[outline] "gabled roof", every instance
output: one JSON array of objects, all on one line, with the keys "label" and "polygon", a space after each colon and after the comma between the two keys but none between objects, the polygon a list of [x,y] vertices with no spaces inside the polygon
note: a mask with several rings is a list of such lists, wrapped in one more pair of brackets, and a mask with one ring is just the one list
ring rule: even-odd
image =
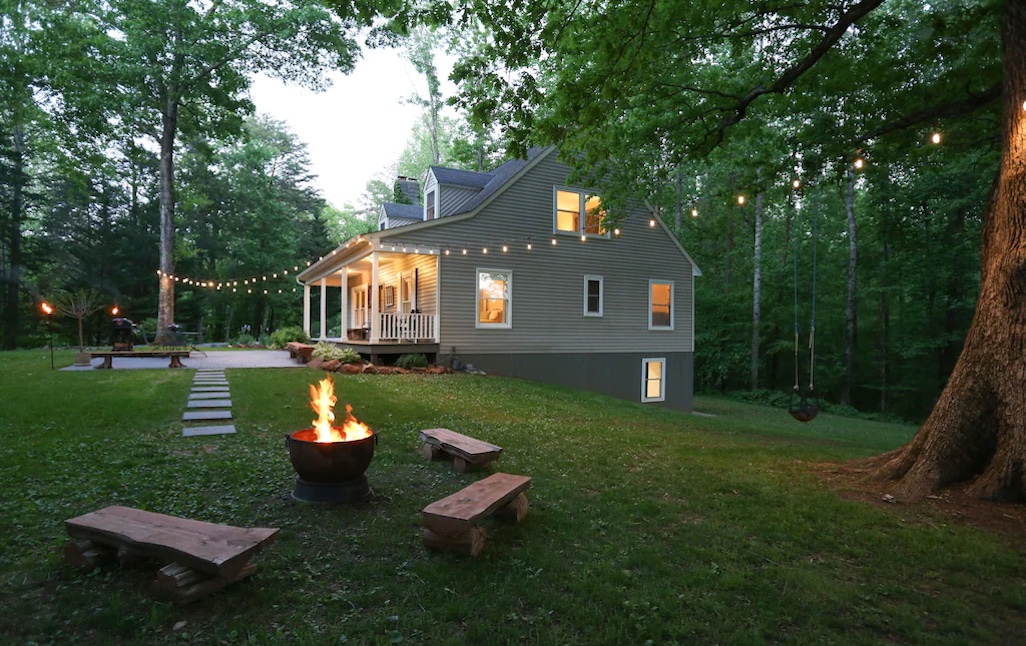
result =
[{"label": "gabled roof", "polygon": [[483,188],[492,178],[492,173],[484,173],[454,169],[438,166],[430,166],[430,172],[434,175],[439,185],[448,185],[479,189]]},{"label": "gabled roof", "polygon": [[423,207],[420,205],[411,205],[386,202],[381,204],[385,215],[391,220],[397,218],[423,221]]},{"label": "gabled roof", "polygon": [[488,173],[489,181],[483,186],[481,191],[465,204],[454,214],[470,212],[479,206],[503,186],[544,149],[540,148],[533,148],[528,151],[527,159],[513,159],[505,162]]}]

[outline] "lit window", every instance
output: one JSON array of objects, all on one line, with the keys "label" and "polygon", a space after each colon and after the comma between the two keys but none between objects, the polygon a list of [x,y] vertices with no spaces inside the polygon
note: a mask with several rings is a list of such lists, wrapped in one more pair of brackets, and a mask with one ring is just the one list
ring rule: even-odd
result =
[{"label": "lit window", "polygon": [[601,197],[567,189],[555,189],[554,231],[563,232],[579,235],[608,236],[608,231],[604,225],[606,213],[601,207]]},{"label": "lit window", "polygon": [[642,402],[653,402],[665,400],[665,358],[649,358],[643,359],[642,380]]},{"label": "lit window", "polygon": [[435,218],[435,191],[429,191],[425,199],[425,220],[431,220]]},{"label": "lit window", "polygon": [[674,326],[673,307],[673,282],[649,280],[649,329],[656,330],[673,330]]},{"label": "lit window", "polygon": [[584,316],[597,317],[603,316],[604,306],[603,281],[603,277],[599,276],[584,276]]},{"label": "lit window", "polygon": [[476,327],[483,328],[511,328],[511,285],[512,271],[506,270],[477,269],[477,312]]}]

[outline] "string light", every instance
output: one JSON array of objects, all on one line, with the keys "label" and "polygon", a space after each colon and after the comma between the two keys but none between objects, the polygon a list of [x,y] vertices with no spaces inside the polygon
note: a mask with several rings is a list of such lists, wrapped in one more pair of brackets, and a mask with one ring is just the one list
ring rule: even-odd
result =
[{"label": "string light", "polygon": [[619,228],[615,228],[613,232],[615,236],[619,236],[621,232]]},{"label": "string light", "polygon": [[745,204],[745,196],[740,194],[737,198],[737,202],[740,206]]},{"label": "string light", "polygon": [[467,249],[464,248],[462,251],[462,255],[467,255]]},{"label": "string light", "polygon": [[699,213],[697,209],[698,208],[692,208],[691,212],[691,216],[694,217],[698,217]]},{"label": "string light", "polygon": [[651,227],[655,227],[656,225],[656,221],[653,217],[653,219],[650,219],[649,226]]},{"label": "string light", "polygon": [[447,257],[450,253],[450,251],[447,247],[444,252]]},{"label": "string light", "polygon": [[558,245],[557,244],[557,242],[556,238],[552,238],[551,240],[551,244],[554,246]]},{"label": "string light", "polygon": [[484,247],[483,250],[483,254],[487,254],[488,252],[488,251],[487,247]]},{"label": "string light", "polygon": [[527,249],[528,251],[532,250],[533,246],[531,242],[529,240],[527,244]]},{"label": "string light", "polygon": [[794,179],[792,182],[792,188],[797,189],[801,187],[801,181],[798,179]]},{"label": "string light", "polygon": [[581,238],[581,242],[585,242],[586,240],[586,235],[584,234],[582,234],[580,240]]},{"label": "string light", "polygon": [[931,138],[931,142],[934,144],[940,144],[941,142],[941,134],[938,132],[936,132],[932,134]]},{"label": "string light", "polygon": [[854,160],[854,164],[853,164],[856,169],[861,169],[863,168],[865,163],[863,158],[859,157],[858,157]]},{"label": "string light", "polygon": [[508,246],[505,244],[503,244],[502,247],[502,252],[504,253],[508,252]]}]

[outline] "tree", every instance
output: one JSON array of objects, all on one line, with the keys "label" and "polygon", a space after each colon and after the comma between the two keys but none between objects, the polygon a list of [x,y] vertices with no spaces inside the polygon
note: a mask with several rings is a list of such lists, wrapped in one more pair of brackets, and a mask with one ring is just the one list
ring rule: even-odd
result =
[{"label": "tree", "polygon": [[60,293],[55,300],[56,308],[64,315],[77,320],[79,343],[79,352],[84,351],[85,341],[84,342],[83,321],[90,315],[103,308],[105,296],[93,289],[83,288],[70,292]]},{"label": "tree", "polygon": [[174,261],[176,181],[174,156],[179,137],[183,132],[234,133],[241,127],[241,118],[252,109],[244,94],[250,83],[248,73],[259,71],[314,87],[321,85],[320,72],[329,69],[352,70],[359,49],[350,34],[369,24],[378,11],[387,11],[395,3],[348,0],[334,2],[335,17],[317,0],[281,0],[267,3],[257,0],[109,0],[99,3],[102,30],[109,38],[96,72],[116,101],[120,116],[141,134],[152,137],[160,148],[160,289],[158,303],[158,330],[161,335],[174,320]]},{"label": "tree", "polygon": [[969,493],[984,498],[1026,500],[1026,389],[1022,388],[1026,355],[1026,103],[1026,2],[917,3],[850,0],[845,2],[763,3],[739,11],[730,3],[639,0],[616,4],[571,2],[522,7],[513,15],[489,11],[484,0],[465,0],[459,20],[479,20],[491,29],[492,40],[456,69],[462,85],[460,102],[483,122],[503,114],[506,133],[519,153],[530,142],[559,143],[580,174],[615,188],[603,194],[644,197],[650,186],[631,186],[638,178],[660,180],[681,158],[700,157],[727,142],[756,114],[788,128],[797,141],[812,147],[822,164],[847,165],[856,149],[888,140],[916,141],[926,126],[944,124],[953,129],[986,128],[989,121],[1003,124],[993,137],[1001,142],[1000,170],[984,218],[981,291],[961,356],[934,410],[911,443],[876,460],[878,476],[892,482],[897,493],[914,498],[951,483],[972,480]]}]

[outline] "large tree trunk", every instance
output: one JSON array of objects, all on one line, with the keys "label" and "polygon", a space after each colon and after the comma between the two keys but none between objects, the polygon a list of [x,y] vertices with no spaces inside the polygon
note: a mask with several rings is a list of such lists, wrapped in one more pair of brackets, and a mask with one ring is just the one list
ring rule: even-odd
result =
[{"label": "large tree trunk", "polygon": [[844,362],[845,376],[839,399],[841,404],[851,405],[851,395],[854,379],[855,356],[857,340],[857,252],[856,223],[854,209],[855,183],[856,179],[853,171],[850,167],[847,172],[847,180],[846,213],[847,217],[849,245],[848,280],[848,287],[846,309],[846,320],[844,350]]},{"label": "large tree trunk", "polygon": [[872,460],[878,476],[893,481],[896,495],[915,499],[950,483],[972,480],[967,492],[979,498],[1026,502],[1026,111],[1022,102],[1026,96],[1026,1],[1009,0],[1004,4],[1003,39],[1004,51],[1002,156],[999,171],[984,219],[981,253],[981,292],[962,353],[945,388],[927,421],[908,445]]},{"label": "large tree trunk", "polygon": [[750,366],[750,389],[755,391],[758,387],[759,365],[761,305],[761,276],[763,193],[759,192],[756,197],[755,211],[753,271],[753,321],[752,340]]},{"label": "large tree trunk", "polygon": [[20,321],[19,298],[23,268],[21,245],[22,239],[21,227],[24,219],[24,129],[20,124],[16,124],[12,131],[13,146],[11,164],[12,183],[11,190],[11,207],[8,237],[9,245],[3,320],[4,326],[3,349],[12,351],[16,347]]},{"label": "large tree trunk", "polygon": [[174,323],[174,282],[170,275],[174,273],[174,167],[173,156],[177,122],[178,103],[175,99],[169,97],[162,119],[162,129],[160,141],[159,175],[160,191],[159,195],[160,267],[161,272],[160,277],[158,301],[157,334],[154,342],[159,345],[169,345],[168,326]]}]

